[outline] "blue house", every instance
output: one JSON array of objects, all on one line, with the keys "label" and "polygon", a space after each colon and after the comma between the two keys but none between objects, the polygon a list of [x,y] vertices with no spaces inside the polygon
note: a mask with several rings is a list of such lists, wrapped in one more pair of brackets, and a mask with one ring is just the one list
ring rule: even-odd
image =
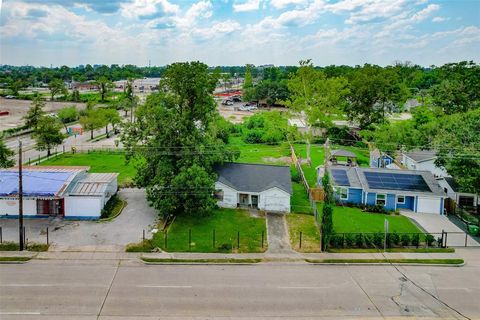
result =
[{"label": "blue house", "polygon": [[379,151],[378,149],[374,149],[374,150],[370,152],[370,167],[373,168],[385,168],[390,165],[394,164],[394,159],[390,156],[389,155]]},{"label": "blue house", "polygon": [[332,167],[329,170],[336,195],[338,201],[342,203],[351,203],[367,205],[383,205],[386,209],[391,210],[402,209],[420,213],[429,213],[444,214],[444,200],[447,196],[439,185],[431,172],[425,171],[395,170],[379,168],[368,168],[354,167],[350,168],[338,167]]}]

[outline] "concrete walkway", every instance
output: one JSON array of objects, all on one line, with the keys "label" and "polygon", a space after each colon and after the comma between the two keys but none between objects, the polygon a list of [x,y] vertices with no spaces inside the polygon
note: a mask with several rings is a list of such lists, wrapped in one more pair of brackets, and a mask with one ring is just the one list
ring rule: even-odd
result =
[{"label": "concrete walkway", "polygon": [[448,233],[446,241],[447,241],[446,245],[452,247],[464,247],[466,242],[468,246],[480,246],[480,244],[473,238],[465,233],[466,232],[452,222],[445,216],[437,214],[417,213],[406,211],[401,211],[402,215],[406,216],[412,220],[425,231],[435,236],[435,238],[441,237],[442,230]]},{"label": "concrete walkway", "polygon": [[237,259],[260,259],[269,262],[300,262],[305,263],[305,260],[346,259],[352,260],[373,259],[459,259],[465,256],[471,256],[476,253],[474,256],[478,256],[479,250],[474,248],[469,249],[461,249],[454,253],[411,253],[401,252],[385,253],[381,252],[373,253],[297,253],[293,255],[278,254],[260,253],[231,254],[217,253],[139,253],[117,252],[37,252],[0,251],[0,257],[30,257],[39,259],[62,260],[137,260],[142,257],[161,259],[196,260],[204,259],[208,260]]},{"label": "concrete walkway", "polygon": [[289,237],[288,228],[286,222],[285,215],[272,213],[267,213],[266,217],[267,221],[267,231],[268,247],[267,254],[295,254],[296,252],[292,250]]}]

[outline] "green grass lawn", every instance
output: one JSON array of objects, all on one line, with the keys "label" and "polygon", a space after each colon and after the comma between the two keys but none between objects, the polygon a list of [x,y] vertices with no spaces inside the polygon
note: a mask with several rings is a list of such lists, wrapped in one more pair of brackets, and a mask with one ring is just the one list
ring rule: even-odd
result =
[{"label": "green grass lawn", "polygon": [[310,201],[304,187],[301,183],[292,182],[292,184],[293,194],[291,198],[291,202],[292,212],[303,213],[310,213],[312,212],[310,204]]},{"label": "green grass lawn", "polygon": [[[389,232],[406,233],[422,233],[418,227],[406,217],[399,215],[387,215],[375,213],[370,213],[362,212],[360,208],[355,208],[335,206],[333,212],[333,225],[335,233],[367,233],[384,232],[384,221],[386,218],[389,222]],[[320,214],[322,211],[322,203],[316,203]]]},{"label": "green grass lawn", "polygon": [[119,173],[118,182],[120,186],[132,183],[134,177],[136,173],[136,170],[134,166],[134,162],[132,161],[127,164],[125,162],[125,157],[123,154],[119,153],[93,152],[95,153],[80,153],[72,154],[68,153],[59,155],[58,157],[54,157],[40,163],[41,166],[90,166],[90,173],[107,173],[114,172]]},{"label": "green grass lawn", "polygon": [[[293,249],[302,252],[320,252],[320,237],[319,230],[315,222],[315,218],[311,215],[290,213],[286,217],[289,230],[290,240]],[[302,232],[302,245],[300,249],[300,232]]]},{"label": "green grass lawn", "polygon": [[[178,216],[168,230],[167,237],[167,248],[165,245],[164,233],[160,232],[156,234],[153,239],[153,243],[155,247],[159,247],[170,252],[263,252],[266,248],[267,244],[265,219],[251,217],[249,213],[243,210],[231,209],[222,209],[215,210],[210,216],[203,217],[189,216]],[[237,241],[238,231],[240,234],[240,248],[237,248]],[[189,247],[189,230],[191,230],[191,247]],[[262,231],[264,234],[264,247],[262,250]],[[213,230],[215,230],[215,246],[213,242]]]},{"label": "green grass lawn", "polygon": [[[324,154],[324,147],[319,145],[311,145],[311,160],[312,162],[310,167],[305,163],[302,164],[302,169],[310,187],[316,187],[317,175],[316,167],[320,165],[324,164],[325,155]],[[306,144],[296,144],[294,145],[296,156],[303,159],[307,159],[307,154],[306,150],[307,150]]]},{"label": "green grass lawn", "polygon": [[252,163],[264,164],[283,165],[288,165],[289,163],[282,159],[278,159],[278,161],[271,161],[277,158],[286,157],[290,158],[290,151],[289,147],[287,143],[282,143],[278,145],[252,144],[245,144],[241,137],[230,137],[228,147],[238,148],[240,151],[240,156],[235,162]]}]

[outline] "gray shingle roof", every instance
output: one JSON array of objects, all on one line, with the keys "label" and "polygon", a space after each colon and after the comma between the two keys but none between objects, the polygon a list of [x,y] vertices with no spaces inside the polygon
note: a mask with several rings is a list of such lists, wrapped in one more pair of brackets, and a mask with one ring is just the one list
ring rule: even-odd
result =
[{"label": "gray shingle roof", "polygon": [[410,158],[417,162],[421,162],[423,161],[432,159],[436,157],[436,150],[415,150],[408,152],[404,152],[405,155]]},{"label": "gray shingle roof", "polygon": [[276,187],[292,195],[291,177],[290,168],[287,166],[281,166],[257,164],[233,163],[225,163],[216,169],[218,176],[218,181],[239,191],[252,192],[260,192],[271,188]]},{"label": "gray shingle roof", "polygon": [[356,154],[350,151],[346,150],[339,149],[337,150],[332,150],[331,152],[331,156],[339,156],[343,157],[356,158]]}]

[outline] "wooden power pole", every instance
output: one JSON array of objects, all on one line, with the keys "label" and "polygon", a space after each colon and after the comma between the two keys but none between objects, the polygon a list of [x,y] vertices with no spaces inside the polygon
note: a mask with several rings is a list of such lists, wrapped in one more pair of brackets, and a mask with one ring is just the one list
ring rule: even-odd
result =
[{"label": "wooden power pole", "polygon": [[19,251],[23,251],[24,247],[23,216],[23,188],[22,167],[22,143],[23,142],[19,141],[19,160],[18,167],[19,189],[18,193],[19,199]]}]

